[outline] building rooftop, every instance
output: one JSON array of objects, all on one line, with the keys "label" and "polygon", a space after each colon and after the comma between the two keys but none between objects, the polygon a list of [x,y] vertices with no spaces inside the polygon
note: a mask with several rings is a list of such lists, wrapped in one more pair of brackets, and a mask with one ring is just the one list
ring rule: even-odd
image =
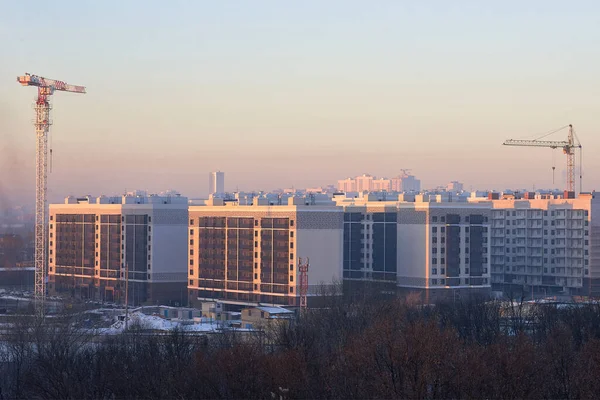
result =
[{"label": "building rooftop", "polygon": [[262,311],[267,312],[272,315],[277,314],[293,314],[294,312],[290,310],[286,309],[282,307],[268,306],[258,306],[256,308]]}]

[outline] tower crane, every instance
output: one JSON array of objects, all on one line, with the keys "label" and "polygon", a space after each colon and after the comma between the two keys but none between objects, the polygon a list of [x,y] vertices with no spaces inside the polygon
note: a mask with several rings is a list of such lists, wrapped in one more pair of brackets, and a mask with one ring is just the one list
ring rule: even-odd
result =
[{"label": "tower crane", "polygon": [[[540,147],[552,148],[550,149],[562,148],[563,152],[567,157],[567,192],[575,192],[575,149],[580,149],[580,163],[581,161],[581,151],[582,147],[571,124],[560,128],[559,128],[533,140],[506,140],[502,145],[513,146]],[[556,141],[540,140],[549,135],[559,131],[568,127],[569,128],[567,139],[566,141]],[[582,186],[580,181],[580,190],[582,190],[581,186]]]},{"label": "tower crane", "polygon": [[34,256],[35,270],[35,305],[36,311],[40,316],[44,316],[44,306],[46,294],[46,271],[48,253],[47,248],[48,221],[47,200],[47,176],[48,134],[51,123],[50,116],[50,97],[56,91],[61,91],[77,93],[86,93],[85,87],[68,84],[62,81],[54,80],[27,73],[23,76],[18,76],[17,81],[24,86],[34,86],[38,88],[38,93],[35,103],[36,118],[34,122],[36,134],[36,193],[35,216],[35,252]]}]

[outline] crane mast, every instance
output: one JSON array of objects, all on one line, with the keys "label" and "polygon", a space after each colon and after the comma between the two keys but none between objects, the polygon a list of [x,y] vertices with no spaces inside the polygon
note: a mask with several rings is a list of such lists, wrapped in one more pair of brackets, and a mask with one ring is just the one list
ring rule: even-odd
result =
[{"label": "crane mast", "polygon": [[[505,141],[503,145],[513,146],[536,147],[544,147],[553,149],[562,148],[563,152],[567,157],[567,192],[575,192],[575,149],[581,149],[582,147],[577,138],[572,125],[568,125],[569,129],[567,139],[566,141],[553,141],[534,139],[536,140],[516,140],[510,139]],[[566,128],[564,127],[549,133],[554,133],[561,129]]]},{"label": "crane mast", "polygon": [[24,86],[34,86],[38,88],[38,94],[34,106],[36,116],[34,123],[36,134],[36,190],[35,213],[35,246],[34,253],[35,273],[34,294],[36,311],[40,317],[44,315],[45,307],[48,245],[48,218],[47,201],[48,135],[51,124],[50,115],[51,106],[49,98],[56,90],[79,93],[85,93],[85,87],[66,84],[65,82],[49,79],[27,73],[23,76],[17,77],[17,81]]}]

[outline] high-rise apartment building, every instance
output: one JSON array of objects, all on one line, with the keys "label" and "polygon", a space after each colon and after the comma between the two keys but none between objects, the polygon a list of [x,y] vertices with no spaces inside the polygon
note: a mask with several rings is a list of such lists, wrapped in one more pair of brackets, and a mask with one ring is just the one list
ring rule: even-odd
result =
[{"label": "high-rise apartment building", "polygon": [[415,176],[411,175],[404,175],[400,177],[401,187],[400,191],[407,192],[420,192],[421,188],[421,182],[420,180],[415,178]]},{"label": "high-rise apartment building", "polygon": [[373,201],[368,196],[361,199],[349,199],[337,198],[338,204],[344,206],[344,252],[343,275],[345,281],[386,283],[402,291],[421,291],[430,299],[442,296],[447,298],[450,292],[462,291],[487,293],[490,289],[489,228],[490,205],[461,202],[435,202],[436,198],[421,194],[411,201]]},{"label": "high-rise apartment building", "polygon": [[492,282],[494,290],[502,291],[506,293],[522,291],[536,295],[600,295],[600,220],[600,200],[593,194],[581,194],[577,199],[566,199],[553,196],[544,196],[528,193],[525,199],[509,195],[502,199],[488,201],[493,206],[491,222],[492,235],[491,240]]},{"label": "high-rise apartment building", "polygon": [[185,290],[187,279],[187,235],[188,209],[187,198],[178,196],[147,196],[138,192],[120,197],[67,197],[64,204],[50,204],[49,212],[49,290],[54,293],[74,295],[78,297],[110,301],[123,302],[127,285],[129,304],[173,304],[185,301]]},{"label": "high-rise apartment building", "polygon": [[224,172],[218,171],[214,171],[209,173],[209,195],[214,194],[221,194],[225,193],[224,186]]},{"label": "high-rise apartment building", "polygon": [[390,179],[384,178],[377,178],[379,179],[374,179],[372,182],[372,191],[380,192],[381,191],[389,192],[391,189],[391,183]]},{"label": "high-rise apartment building", "polygon": [[462,192],[464,188],[464,185],[460,182],[456,181],[453,181],[449,182],[446,188],[447,191],[450,192]]},{"label": "high-rise apartment building", "polygon": [[343,210],[330,201],[322,203],[303,197],[290,197],[286,204],[278,205],[263,197],[254,197],[250,202],[230,201],[214,198],[207,201],[206,205],[190,206],[189,213],[189,276],[188,289],[190,302],[217,300],[227,304],[254,304],[263,303],[298,306],[300,293],[298,259],[310,258],[309,281],[309,306],[321,288],[333,285],[341,278]]},{"label": "high-rise apartment building", "polygon": [[338,184],[337,189],[340,191],[345,193],[350,192],[355,192],[356,190],[356,183],[355,179],[351,178],[347,178],[342,180],[338,180]]},{"label": "high-rise apartment building", "polygon": [[356,184],[356,191],[361,192],[368,192],[373,190],[373,176],[372,176],[368,174],[363,174],[362,176],[358,176],[355,178]]}]

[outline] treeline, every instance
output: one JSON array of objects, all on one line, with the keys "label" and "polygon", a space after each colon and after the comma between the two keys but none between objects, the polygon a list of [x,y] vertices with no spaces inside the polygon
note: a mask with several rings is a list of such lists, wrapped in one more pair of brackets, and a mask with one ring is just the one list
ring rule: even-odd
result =
[{"label": "treeline", "polygon": [[38,324],[34,321],[19,321],[2,343],[0,350],[0,399],[326,399],[413,399],[506,399],[555,399],[596,398],[600,392],[600,307],[596,305],[561,306],[542,304],[488,302],[473,300],[428,307],[406,299],[384,300],[365,298],[358,303],[333,299],[327,308],[310,311],[292,325],[251,335],[234,332],[212,335],[207,339],[174,331],[164,336],[145,335],[135,328],[128,334],[99,339],[74,328],[71,322]]}]

